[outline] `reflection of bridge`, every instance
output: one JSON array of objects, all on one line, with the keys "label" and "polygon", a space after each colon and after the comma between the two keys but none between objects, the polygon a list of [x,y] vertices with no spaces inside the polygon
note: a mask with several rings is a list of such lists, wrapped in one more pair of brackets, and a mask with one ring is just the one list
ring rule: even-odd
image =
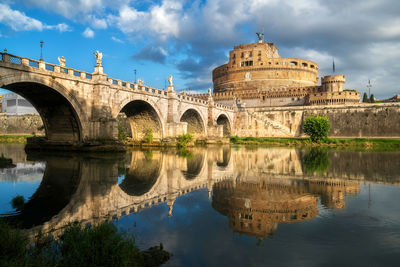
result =
[{"label": "reflection of bridge", "polygon": [[[40,186],[18,215],[12,218],[19,220],[25,228],[40,229],[47,231],[60,229],[69,222],[96,223],[108,218],[113,219],[163,203],[169,205],[169,213],[172,214],[175,198],[196,190],[207,188],[210,195],[213,188],[213,207],[222,214],[227,215],[232,228],[244,233],[263,236],[273,233],[279,223],[285,223],[311,219],[318,213],[315,199],[320,198],[321,204],[329,208],[345,208],[345,195],[358,194],[360,189],[360,182],[400,184],[396,161],[400,160],[399,153],[364,153],[341,151],[329,153],[331,164],[326,173],[317,175],[303,172],[302,160],[304,151],[284,148],[256,149],[222,147],[210,149],[194,149],[180,156],[177,151],[134,151],[126,158],[124,154],[112,155],[62,155],[58,157],[30,154],[28,159],[47,161],[46,169]],[[262,222],[258,230],[258,221],[252,223],[253,229],[248,228],[252,217]],[[377,167],[375,173],[368,169],[367,164]],[[343,159],[353,164],[342,164],[336,157]],[[124,177],[118,185],[118,176]],[[379,168],[381,163],[387,168]],[[243,229],[240,228],[243,221]]]},{"label": "reflection of bridge", "polygon": [[0,53],[0,88],[4,88],[17,93],[29,100],[38,111],[42,118],[46,130],[47,144],[83,144],[91,140],[102,139],[117,140],[118,134],[116,118],[120,112],[124,112],[129,119],[134,138],[142,139],[150,127],[156,140],[171,137],[186,133],[191,133],[196,137],[219,137],[230,134],[233,123],[233,109],[213,102],[211,98],[204,100],[185,95],[176,93],[172,85],[167,90],[161,90],[135,83],[131,83],[110,78],[104,74],[101,62],[96,65],[94,73],[89,73],[26,58],[20,57],[5,53]]},{"label": "reflection of bridge", "polygon": [[[15,217],[25,228],[29,228],[34,232],[39,229],[45,232],[55,230],[55,233],[69,222],[78,221],[84,223],[96,223],[108,219],[116,219],[122,216],[166,202],[169,207],[169,214],[172,215],[174,202],[177,197],[199,189],[207,188],[210,196],[212,187],[216,182],[229,178],[227,174],[232,173],[232,164],[229,160],[230,149],[222,149],[220,150],[194,150],[186,157],[181,157],[174,153],[163,153],[159,151],[146,152],[138,151],[132,152],[131,158],[126,161],[122,157],[118,158],[107,156],[103,158],[96,157],[91,159],[75,157],[48,158],[46,170],[41,184],[35,193],[25,205],[20,214]],[[125,178],[118,185],[118,176],[124,174]]]}]

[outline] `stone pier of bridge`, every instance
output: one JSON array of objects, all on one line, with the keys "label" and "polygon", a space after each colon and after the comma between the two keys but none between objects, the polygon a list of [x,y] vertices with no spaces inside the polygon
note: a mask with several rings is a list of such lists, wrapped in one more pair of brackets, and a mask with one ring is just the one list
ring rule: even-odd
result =
[{"label": "stone pier of bridge", "polygon": [[96,65],[92,73],[77,70],[65,66],[65,61],[60,60],[58,65],[17,56],[7,53],[0,53],[0,87],[14,92],[26,98],[37,110],[42,118],[47,137],[38,141],[44,145],[83,147],[88,144],[103,143],[118,143],[118,115],[124,113],[128,119],[133,139],[142,140],[151,130],[154,140],[161,140],[176,137],[183,134],[189,133],[193,135],[195,139],[218,138],[232,134],[234,115],[234,111],[232,107],[225,106],[214,102],[211,96],[206,100],[176,92],[171,77],[168,90],[161,90],[145,85],[140,81],[133,83],[108,77],[103,71],[100,52],[96,54]]}]

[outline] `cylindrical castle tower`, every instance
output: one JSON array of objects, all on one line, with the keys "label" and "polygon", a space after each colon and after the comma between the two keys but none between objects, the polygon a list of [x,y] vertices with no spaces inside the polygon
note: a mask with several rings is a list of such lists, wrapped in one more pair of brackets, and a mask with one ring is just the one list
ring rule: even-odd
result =
[{"label": "cylindrical castle tower", "polygon": [[316,86],[318,82],[318,65],[314,62],[308,60],[291,58],[281,58],[274,43],[266,43],[261,41],[257,43],[235,46],[230,55],[228,63],[218,67],[213,70],[213,75],[214,93],[230,91],[238,92],[242,91],[253,90],[268,91],[272,89],[295,87],[299,87]]},{"label": "cylindrical castle tower", "polygon": [[321,81],[322,91],[325,92],[341,92],[344,90],[344,86],[346,79],[345,80],[345,75],[338,75],[332,76],[331,75],[327,76],[321,77]]}]

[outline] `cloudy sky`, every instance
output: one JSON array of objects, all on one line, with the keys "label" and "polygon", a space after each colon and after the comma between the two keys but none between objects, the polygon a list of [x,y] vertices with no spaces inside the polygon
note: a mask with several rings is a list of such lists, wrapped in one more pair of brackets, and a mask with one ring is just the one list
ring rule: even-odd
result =
[{"label": "cloudy sky", "polygon": [[63,55],[67,60],[67,67],[92,72],[95,61],[93,51],[98,50],[103,52],[104,71],[108,76],[129,81],[134,81],[134,68],[147,85],[159,88],[164,88],[166,78],[172,73],[176,89],[206,91],[211,85],[211,69],[227,62],[227,55],[234,45],[256,42],[256,32],[261,31],[264,19],[265,40],[276,44],[282,57],[292,57],[309,59],[319,63],[320,76],[331,74],[333,57],[336,65],[336,73],[345,74],[347,79],[346,88],[364,92],[370,78],[373,92],[377,98],[387,98],[400,93],[400,2],[396,0],[207,0],[200,1],[170,0],[153,1],[148,0],[2,0],[0,4],[0,49],[7,48],[9,53],[32,58],[40,59],[40,40],[44,41],[44,60],[51,63],[58,63],[57,57]]}]

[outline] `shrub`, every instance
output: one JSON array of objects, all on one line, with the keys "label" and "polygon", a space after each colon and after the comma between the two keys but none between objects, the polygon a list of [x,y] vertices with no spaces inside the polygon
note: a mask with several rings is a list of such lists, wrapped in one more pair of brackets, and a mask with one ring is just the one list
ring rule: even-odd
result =
[{"label": "shrub", "polygon": [[231,136],[230,138],[230,142],[234,144],[238,142],[239,141],[239,137],[237,136]]},{"label": "shrub", "polygon": [[315,142],[323,140],[327,138],[330,128],[330,124],[328,118],[324,116],[308,116],[304,123],[303,129],[306,134],[310,136],[311,141]]},{"label": "shrub", "polygon": [[177,137],[178,141],[177,146],[180,147],[186,147],[187,143],[193,140],[193,136],[190,134],[183,134],[185,135],[181,135]]},{"label": "shrub", "polygon": [[144,142],[147,143],[151,143],[153,140],[153,130],[150,128],[148,128],[146,132],[146,137],[145,135]]},{"label": "shrub", "polygon": [[83,227],[77,223],[68,225],[59,239],[53,239],[46,235],[40,235],[36,239],[35,243],[28,246],[29,242],[28,237],[20,230],[13,228],[0,219],[0,266],[158,266],[165,262],[170,258],[170,254],[164,250],[162,245],[153,247],[141,252],[136,245],[133,237],[129,235],[119,233],[115,225],[105,222],[93,227]]}]

